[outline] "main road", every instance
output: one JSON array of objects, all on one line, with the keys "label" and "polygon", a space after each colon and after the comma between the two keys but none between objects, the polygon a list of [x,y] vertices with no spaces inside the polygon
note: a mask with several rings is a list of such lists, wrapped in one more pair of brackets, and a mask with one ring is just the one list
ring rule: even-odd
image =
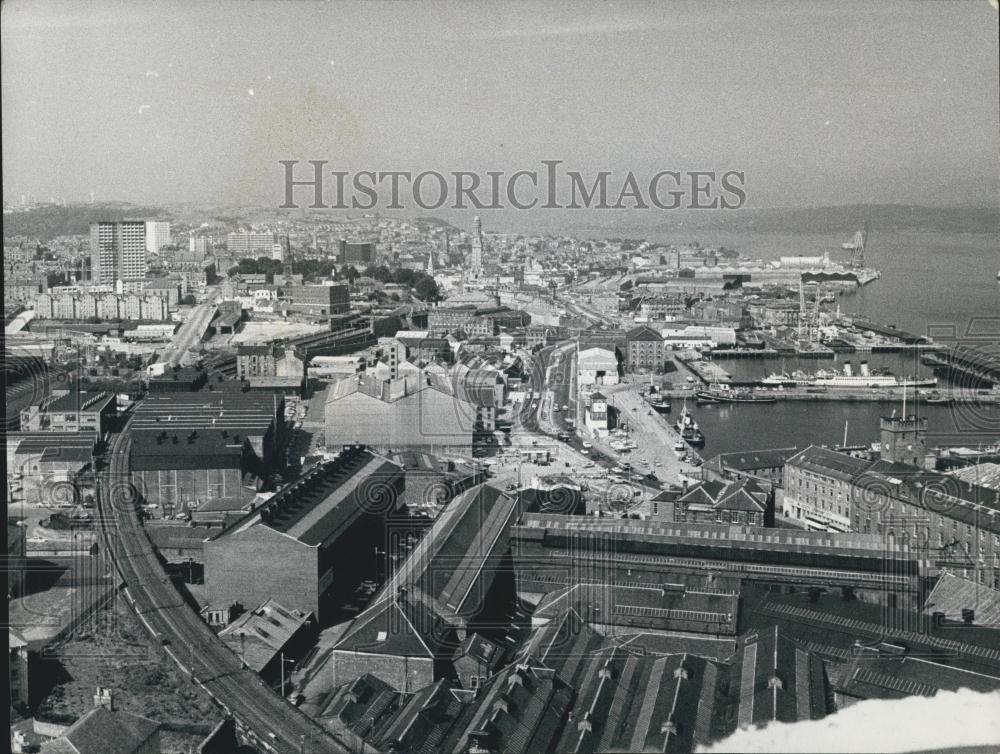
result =
[{"label": "main road", "polygon": [[160,360],[170,366],[176,366],[181,364],[186,353],[202,339],[216,311],[215,301],[219,294],[218,288],[211,288],[206,300],[194,307],[173,337],[171,344],[164,352]]},{"label": "main road", "polygon": [[[185,601],[166,573],[141,524],[139,512],[142,502],[141,493],[131,479],[129,467],[129,440],[126,432],[114,436],[110,445],[108,469],[100,474],[98,499],[100,528],[108,551],[124,584],[127,597],[146,628],[167,653],[234,718],[241,733],[261,749],[271,752],[303,753],[348,752],[348,747],[272,690],[219,639]],[[250,570],[263,564],[246,563]]]}]

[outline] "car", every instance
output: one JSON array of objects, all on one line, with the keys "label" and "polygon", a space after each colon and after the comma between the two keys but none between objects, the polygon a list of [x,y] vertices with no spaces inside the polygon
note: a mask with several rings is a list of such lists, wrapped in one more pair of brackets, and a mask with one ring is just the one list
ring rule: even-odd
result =
[{"label": "car", "polygon": [[593,447],[592,443],[585,441],[582,443],[582,447],[586,449],[589,449]]}]

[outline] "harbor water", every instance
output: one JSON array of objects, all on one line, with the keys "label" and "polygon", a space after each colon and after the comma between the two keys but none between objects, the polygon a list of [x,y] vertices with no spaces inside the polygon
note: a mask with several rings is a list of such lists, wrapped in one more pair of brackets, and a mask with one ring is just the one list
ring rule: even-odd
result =
[{"label": "harbor water", "polygon": [[[978,347],[998,355],[1000,336],[1000,288],[995,277],[1000,266],[1000,238],[995,234],[952,234],[912,231],[879,233],[877,229],[871,234],[867,262],[882,272],[882,277],[856,292],[840,295],[837,300],[843,313],[862,316],[918,334],[929,334],[939,343]],[[707,438],[702,456],[745,449],[843,443],[846,422],[848,445],[878,442],[880,416],[902,411],[902,404],[780,401],[775,404],[730,404],[690,407]],[[655,240],[674,244],[697,240],[704,246],[725,246],[753,258],[773,260],[781,256],[830,254],[832,259],[845,259],[847,254],[840,247],[853,229],[845,229],[844,234],[707,232],[699,236],[672,234]],[[759,379],[773,372],[827,369],[842,371],[844,362],[850,360],[857,375],[861,360],[867,360],[869,367],[887,370],[899,377],[934,375],[913,351],[897,353],[837,353],[834,359],[730,359],[717,361],[737,382]],[[1000,441],[1000,408],[963,404],[949,406],[913,404],[911,393],[907,414],[915,411],[929,419],[928,445],[989,445]],[[949,384],[946,373],[940,373],[942,386]]]}]

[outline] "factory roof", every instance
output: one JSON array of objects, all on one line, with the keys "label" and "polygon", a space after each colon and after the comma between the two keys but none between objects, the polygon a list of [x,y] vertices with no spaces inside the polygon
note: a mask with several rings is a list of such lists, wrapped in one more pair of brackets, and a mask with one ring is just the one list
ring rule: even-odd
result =
[{"label": "factory roof", "polygon": [[838,555],[864,555],[881,558],[886,554],[886,544],[882,536],[853,533],[839,533],[784,529],[764,529],[757,527],[734,525],[722,526],[706,523],[686,523],[615,519],[600,519],[544,513],[525,513],[522,522],[514,527],[514,536],[520,538],[543,539],[553,537],[573,538],[601,533],[616,533],[619,547],[636,542],[701,544],[730,551],[742,549],[815,553],[826,552]]},{"label": "factory roof", "polygon": [[810,651],[837,662],[849,661],[856,642],[871,645],[889,642],[921,656],[946,658],[949,665],[995,675],[1000,674],[1000,650],[997,646],[997,629],[975,626],[937,626],[931,616],[899,609],[893,609],[860,600],[846,600],[837,595],[822,596],[814,603],[806,593],[789,594],[763,593],[743,591],[744,601],[741,612],[741,623],[762,633],[774,626]]},{"label": "factory roof", "polygon": [[130,453],[131,468],[137,471],[166,469],[171,470],[213,468],[240,468],[247,436],[239,432],[212,428],[189,429],[183,430],[166,423],[163,430],[150,429],[134,431],[130,435],[131,444]]},{"label": "factory roof", "polygon": [[861,699],[897,699],[916,695],[928,697],[935,696],[939,690],[956,691],[965,687],[980,692],[994,692],[1000,689],[1000,673],[981,673],[954,667],[924,658],[899,653],[898,647],[886,652],[874,647],[859,647],[846,667],[840,674],[835,686],[838,693]]},{"label": "factory roof", "polygon": [[60,395],[53,395],[39,406],[42,411],[51,413],[68,412],[100,412],[110,403],[115,401],[114,394],[107,392],[92,392],[71,390]]},{"label": "factory roof", "polygon": [[509,666],[493,676],[477,698],[475,713],[465,726],[455,751],[469,751],[478,738],[480,748],[486,745],[491,751],[534,752],[558,750],[554,745],[565,718],[572,708],[573,690],[551,670],[521,664]]},{"label": "factory roof", "polygon": [[850,481],[870,467],[872,462],[853,457],[846,454],[815,445],[811,445],[787,459],[785,465],[798,467],[843,481]]},{"label": "factory roof", "polygon": [[254,609],[249,611],[238,617],[218,634],[251,669],[259,673],[270,664],[307,623],[313,620],[312,614],[285,608],[275,601],[269,599]]},{"label": "factory roof", "polygon": [[258,393],[224,392],[204,392],[152,394],[136,405],[129,427],[134,431],[148,429],[181,431],[195,429],[224,429],[251,437],[265,435],[277,418],[282,397]]},{"label": "factory roof", "polygon": [[396,464],[358,445],[343,449],[337,458],[314,468],[301,478],[283,488],[261,506],[214,539],[237,535],[255,526],[263,526],[309,546],[323,546],[341,535],[361,514],[377,512],[388,512],[397,506],[396,482],[403,472]]},{"label": "factory roof", "polygon": [[702,658],[684,654],[661,657],[641,657],[618,648],[603,656],[584,659],[585,671],[577,685],[571,720],[564,728],[556,750],[566,752],[631,751],[691,752],[698,743],[707,742],[711,737],[720,672],[718,666]]},{"label": "factory roof", "polygon": [[437,611],[432,601],[418,591],[410,593],[404,589],[384,599],[378,601],[351,621],[344,633],[335,645],[334,650],[410,657],[437,658],[445,647],[452,647],[453,638],[452,633]]},{"label": "factory roof", "polygon": [[[349,376],[337,382],[330,388],[327,400],[328,404],[358,393],[389,403],[397,401],[417,394],[424,390],[434,390],[459,400],[465,400],[465,395],[459,395],[455,384],[447,374],[439,374],[425,371],[420,374],[412,374],[393,380],[384,380],[372,375],[360,374]],[[469,398],[473,398],[477,391],[464,391]]]},{"label": "factory roof", "polygon": [[967,609],[974,610],[974,624],[986,626],[1000,626],[1000,592],[985,585],[945,570],[928,596],[923,609],[924,614],[930,615],[936,612],[942,612],[947,619],[958,620],[962,618],[962,610]]},{"label": "factory roof", "polygon": [[731,687],[738,690],[731,703],[735,708],[731,728],[754,726],[776,721],[787,722],[823,718],[827,712],[825,678],[821,660],[781,632],[777,625],[766,630],[754,631],[741,638],[732,663]]},{"label": "factory roof", "polygon": [[533,619],[546,620],[558,617],[567,607],[571,607],[581,617],[591,623],[621,626],[654,628],[662,630],[681,630],[719,634],[731,634],[736,632],[738,592],[713,588],[688,587],[683,584],[660,583],[647,585],[633,584],[629,585],[583,582],[549,592],[541,601],[533,614]]},{"label": "factory roof", "polygon": [[7,432],[6,437],[7,447],[16,446],[16,454],[40,454],[48,448],[82,448],[92,452],[97,442],[97,432],[84,430],[77,432],[49,432],[45,431],[31,432]]},{"label": "factory roof", "polygon": [[517,499],[485,483],[471,488],[451,501],[431,528],[384,586],[377,599],[390,599],[401,587],[410,590],[419,589],[437,602],[438,609],[447,614],[461,615],[478,611],[492,581],[497,562],[506,548],[510,528],[520,509]]}]

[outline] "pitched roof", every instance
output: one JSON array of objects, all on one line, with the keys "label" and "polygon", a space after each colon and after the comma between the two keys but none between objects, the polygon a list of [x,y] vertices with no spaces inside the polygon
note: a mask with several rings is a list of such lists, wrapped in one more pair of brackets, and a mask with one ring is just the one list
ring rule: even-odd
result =
[{"label": "pitched roof", "polygon": [[402,586],[409,591],[419,590],[434,600],[442,614],[459,617],[475,614],[483,608],[482,601],[488,592],[501,556],[506,552],[510,528],[520,509],[517,499],[488,484],[483,484],[469,489],[451,501],[431,528],[384,586],[375,601],[390,599]]},{"label": "pitched roof", "polygon": [[659,332],[648,326],[642,325],[627,331],[626,336],[626,341],[655,341],[659,342],[663,340]]},{"label": "pitched roof", "polygon": [[742,638],[732,664],[731,686],[739,692],[732,701],[735,706],[736,728],[765,724],[773,721],[788,722],[822,718],[827,714],[825,678],[820,658],[798,645],[775,626],[771,629],[751,633]]},{"label": "pitched roof", "polygon": [[850,481],[862,473],[872,465],[871,461],[856,458],[847,454],[814,445],[811,445],[787,459],[785,464],[799,467],[844,481]]},{"label": "pitched roof", "polygon": [[563,752],[636,751],[691,752],[698,743],[707,743],[712,736],[715,701],[720,674],[718,666],[702,658],[684,654],[661,657],[641,657],[617,647],[605,657],[590,658],[577,690],[571,723],[567,724],[556,749]]},{"label": "pitched roof", "polygon": [[419,592],[409,593],[404,591],[385,600],[378,602],[356,617],[334,647],[334,651],[345,651],[409,657],[436,658],[447,648],[454,646],[453,633],[441,618],[432,602]]},{"label": "pitched roof", "polygon": [[943,612],[946,618],[955,620],[961,619],[963,610],[968,608],[975,611],[974,624],[995,627],[1000,625],[1000,592],[977,582],[948,571],[944,571],[928,596],[923,609],[923,614],[930,615],[936,612]]},{"label": "pitched roof", "polygon": [[835,685],[839,693],[863,699],[897,699],[916,695],[930,697],[935,696],[939,690],[956,691],[964,687],[981,692],[993,692],[1000,689],[1000,674],[989,674],[970,671],[920,657],[896,654],[880,651],[874,647],[856,648],[854,657],[844,669]]},{"label": "pitched roof", "polygon": [[[100,706],[83,715],[58,738],[42,745],[42,752],[51,752],[73,751],[77,754],[129,754],[140,751],[145,751],[146,742],[158,732],[159,725],[148,718],[122,711],[113,711]],[[74,748],[66,750],[64,745],[68,743]]]},{"label": "pitched roof", "polygon": [[786,448],[741,451],[719,454],[710,459],[705,464],[717,465],[721,468],[728,468],[743,471],[749,471],[784,466],[785,462],[799,451],[796,447]]},{"label": "pitched roof", "polygon": [[269,599],[254,609],[246,612],[217,634],[256,672],[260,672],[272,662],[277,654],[281,652],[306,624],[312,620],[313,616],[299,611],[288,610],[275,601]]}]

